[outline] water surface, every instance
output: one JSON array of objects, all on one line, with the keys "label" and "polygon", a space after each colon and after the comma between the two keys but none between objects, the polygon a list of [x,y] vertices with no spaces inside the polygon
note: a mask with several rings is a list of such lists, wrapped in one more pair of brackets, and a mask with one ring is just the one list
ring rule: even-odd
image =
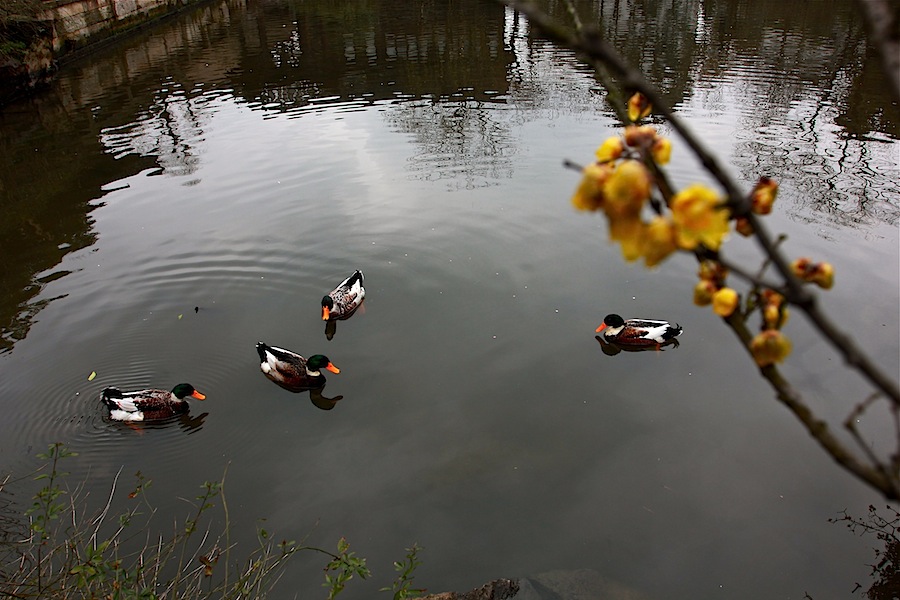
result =
[{"label": "water surface", "polygon": [[[392,565],[414,541],[425,548],[416,581],[432,590],[467,590],[497,577],[524,577],[558,569],[591,569],[647,598],[844,598],[868,576],[875,540],[856,538],[826,520],[845,509],[860,516],[877,497],[827,459],[756,375],[746,356],[712,314],[690,302],[696,264],[676,256],[655,272],[622,261],[599,216],[575,213],[568,201],[578,176],[562,167],[564,157],[583,162],[616,126],[601,88],[572,54],[535,37],[522,17],[493,3],[413,4],[229,0],[212,3],[64,68],[51,90],[0,111],[1,295],[0,307],[0,446],[3,470],[27,470],[47,444],[61,440],[80,454],[69,469],[103,497],[115,473],[140,470],[155,481],[151,497],[165,510],[180,512],[202,481],[223,477],[238,543],[251,544],[257,518],[278,534],[328,548],[344,535],[375,572],[370,582],[351,582],[347,598],[371,597],[392,578]],[[855,14],[838,1],[799,11],[779,2],[585,3],[628,58],[641,65],[748,189],[761,173],[782,182],[772,230],[788,233],[788,253],[828,258],[837,269],[837,284],[822,302],[889,373],[900,363],[898,299],[898,111],[887,99]],[[784,370],[822,415],[840,422],[866,394],[797,313],[788,327],[796,348]],[[96,397],[104,387],[169,387],[186,380],[209,396],[185,420],[137,430],[108,422]],[[259,373],[254,343],[260,340],[308,354],[326,353],[343,371],[328,378],[324,395],[344,397],[330,412],[273,385]],[[685,328],[681,347],[656,354],[604,355],[592,333],[607,312],[676,320]],[[358,267],[367,275],[366,305],[327,341],[317,305],[322,295]],[[322,561],[300,556],[282,581],[283,597],[320,595]],[[708,179],[677,140],[670,172],[677,185]],[[879,445],[892,441],[875,413],[864,424]],[[732,239],[731,256],[759,264],[751,244]]]}]

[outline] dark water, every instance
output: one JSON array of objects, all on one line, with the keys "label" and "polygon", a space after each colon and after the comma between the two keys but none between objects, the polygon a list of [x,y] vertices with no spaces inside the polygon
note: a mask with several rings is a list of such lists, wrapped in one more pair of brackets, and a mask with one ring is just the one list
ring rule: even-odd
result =
[{"label": "dark water", "polygon": [[[599,86],[574,56],[532,36],[523,18],[496,4],[285,1],[217,1],[65,68],[51,90],[0,111],[0,407],[0,470],[26,471],[47,444],[60,440],[81,454],[68,469],[103,498],[115,473],[140,470],[154,481],[151,499],[175,515],[203,481],[227,476],[226,491],[238,543],[250,544],[258,518],[273,532],[330,548],[344,535],[375,572],[371,581],[351,583],[346,598],[370,598],[393,577],[392,565],[414,541],[425,548],[416,581],[434,591],[469,589],[497,577],[521,577],[559,569],[591,569],[645,598],[844,598],[867,577],[877,544],[826,522],[844,509],[860,515],[879,498],[828,460],[759,379],[744,353],[711,313],[691,304],[696,265],[678,256],[654,272],[623,262],[598,216],[575,213],[568,202],[578,176],[560,166],[564,157],[583,162],[616,126]],[[783,184],[770,225],[788,234],[788,253],[828,258],[836,265],[837,284],[822,302],[889,373],[898,368],[898,244],[900,123],[865,44],[863,28],[845,2],[715,2],[585,3],[628,59],[642,65],[672,103],[748,187],[763,172]],[[787,327],[796,349],[783,370],[823,416],[838,424],[867,393],[797,313]],[[187,380],[209,396],[183,421],[137,430],[108,422],[96,398],[103,387],[168,387]],[[309,355],[324,352],[341,368],[322,393],[343,399],[327,413],[261,376],[254,346],[259,339]],[[607,312],[676,320],[685,328],[681,347],[657,354],[605,356],[592,332]],[[358,267],[366,271],[368,299],[327,341],[317,307],[321,295]],[[322,560],[301,555],[282,581],[283,597],[319,597]],[[676,139],[670,174],[678,186],[706,178]],[[862,424],[878,445],[892,441],[875,412]],[[733,257],[759,264],[751,245],[733,238],[726,247]]]}]

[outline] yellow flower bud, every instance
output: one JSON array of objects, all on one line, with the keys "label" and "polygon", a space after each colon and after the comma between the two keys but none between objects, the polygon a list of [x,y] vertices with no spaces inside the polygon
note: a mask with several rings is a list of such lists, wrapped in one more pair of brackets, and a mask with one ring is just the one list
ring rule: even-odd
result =
[{"label": "yellow flower bud", "polygon": [[738,233],[746,237],[753,235],[754,231],[752,226],[749,220],[745,217],[740,217],[735,220],[735,228]]},{"label": "yellow flower bud", "polygon": [[781,329],[787,321],[789,314],[787,308],[783,307],[779,304],[766,304],[763,309],[763,317],[766,329]]},{"label": "yellow flower bud", "polygon": [[649,115],[652,109],[652,106],[647,98],[641,92],[636,92],[628,99],[628,116],[631,121],[634,122]]},{"label": "yellow flower bud", "polygon": [[802,280],[806,280],[806,276],[807,270],[812,266],[812,261],[808,258],[803,257],[794,260],[791,265],[792,271],[796,277]]},{"label": "yellow flower bud", "polygon": [[625,128],[624,138],[627,145],[633,147],[651,148],[657,139],[657,131],[653,126],[647,125],[644,126],[630,125]]},{"label": "yellow flower bud", "polygon": [[705,260],[700,263],[698,271],[698,275],[700,279],[709,281],[716,284],[716,288],[721,287],[729,271],[719,263],[711,260]]},{"label": "yellow flower bud", "polygon": [[765,288],[761,293],[762,302],[768,305],[773,304],[777,307],[785,302],[785,297],[780,293],[776,291],[769,288]]},{"label": "yellow flower bud", "polygon": [[739,303],[739,297],[736,291],[730,288],[725,287],[715,292],[712,297],[713,311],[720,316],[727,317],[734,313]]},{"label": "yellow flower bud", "polygon": [[619,158],[622,154],[624,147],[621,138],[615,136],[606,139],[596,151],[596,157],[599,162],[608,162]]},{"label": "yellow flower bud", "polygon": [[654,160],[657,164],[664,165],[670,161],[672,147],[671,142],[668,138],[658,137],[653,144],[651,148],[651,154]]},{"label": "yellow flower bud", "polygon": [[774,180],[767,177],[760,177],[751,194],[751,209],[755,214],[766,215],[770,213],[778,190],[778,184]]},{"label": "yellow flower bud", "polygon": [[693,300],[694,304],[698,306],[706,306],[712,303],[713,295],[716,291],[716,287],[710,280],[702,280],[694,287]]},{"label": "yellow flower bud", "polygon": [[834,279],[834,269],[831,263],[824,262],[816,264],[816,271],[810,280],[824,289],[829,289],[833,287]]},{"label": "yellow flower bud", "polygon": [[767,329],[756,336],[752,340],[750,346],[751,353],[758,366],[763,367],[782,362],[790,353],[792,348],[790,341],[784,334],[777,330],[771,329]]},{"label": "yellow flower bud", "polygon": [[829,289],[833,286],[834,280],[834,267],[828,262],[814,263],[808,258],[797,258],[791,265],[793,273],[801,280],[814,283],[825,289]]}]

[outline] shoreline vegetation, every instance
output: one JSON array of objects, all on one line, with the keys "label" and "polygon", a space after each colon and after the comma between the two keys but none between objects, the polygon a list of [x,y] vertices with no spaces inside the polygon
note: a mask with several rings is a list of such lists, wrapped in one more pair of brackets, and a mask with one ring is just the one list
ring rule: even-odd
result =
[{"label": "shoreline vegetation", "polygon": [[[168,534],[154,520],[157,511],[147,494],[153,482],[138,471],[129,492],[124,492],[118,471],[104,504],[90,503],[82,485],[70,486],[63,462],[78,455],[58,442],[37,457],[45,462],[31,477],[41,485],[25,512],[17,512],[14,502],[4,502],[0,530],[0,593],[3,597],[57,599],[77,597],[104,598],[267,598],[279,581],[289,559],[301,552],[325,558],[324,577],[328,600],[336,598],[353,578],[367,579],[371,574],[365,559],[355,555],[346,539],[339,540],[335,551],[307,545],[303,541],[281,539],[257,525],[257,546],[248,552],[230,541],[231,525],[225,490],[227,468],[220,481],[203,483],[185,515],[177,518]],[[412,545],[404,558],[393,563],[398,574],[390,587],[381,589],[392,593],[394,600],[416,597],[423,591],[412,587],[420,547]],[[0,494],[10,494],[9,485],[25,482],[8,475],[0,481]],[[224,523],[220,529],[213,528],[216,522]]]}]

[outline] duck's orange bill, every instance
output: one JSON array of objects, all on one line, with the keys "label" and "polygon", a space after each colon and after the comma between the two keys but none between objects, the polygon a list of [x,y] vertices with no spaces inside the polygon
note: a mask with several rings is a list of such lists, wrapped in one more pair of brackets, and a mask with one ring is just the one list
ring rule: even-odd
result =
[{"label": "duck's orange bill", "polygon": [[340,369],[336,367],[336,366],[329,362],[327,366],[326,365],[326,369],[333,373],[340,373]]},{"label": "duck's orange bill", "polygon": [[205,400],[206,396],[198,391],[195,390],[191,395],[192,397],[197,399],[200,400]]},{"label": "duck's orange bill", "polygon": [[607,325],[604,323],[603,323],[594,331],[600,333]]},{"label": "duck's orange bill", "polygon": [[329,309],[327,306],[323,306],[322,309],[322,320],[328,321],[329,317]]}]

